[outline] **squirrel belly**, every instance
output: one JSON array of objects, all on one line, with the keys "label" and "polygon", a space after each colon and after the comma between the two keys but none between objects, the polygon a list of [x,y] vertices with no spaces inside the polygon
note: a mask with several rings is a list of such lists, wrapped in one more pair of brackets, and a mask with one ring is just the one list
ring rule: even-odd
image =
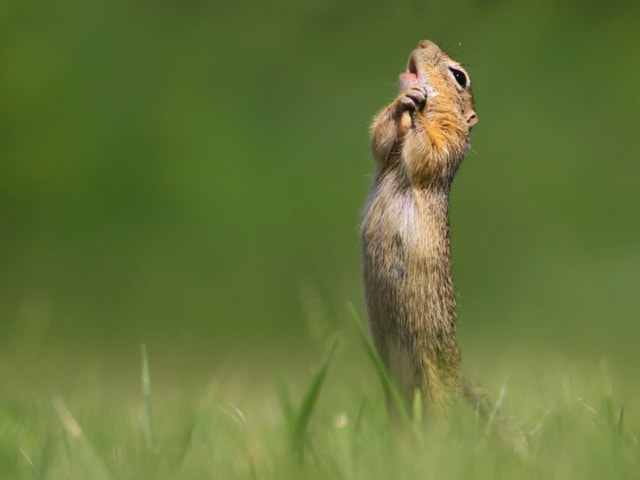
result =
[{"label": "squirrel belly", "polygon": [[388,175],[375,190],[367,207],[363,227],[363,272],[368,312],[374,344],[407,402],[411,401],[415,390],[420,390],[427,406],[431,405],[434,410],[444,408],[458,397],[462,387],[462,381],[459,365],[459,353],[455,338],[455,296],[451,275],[448,222],[448,191],[430,191],[404,186],[392,175]]}]

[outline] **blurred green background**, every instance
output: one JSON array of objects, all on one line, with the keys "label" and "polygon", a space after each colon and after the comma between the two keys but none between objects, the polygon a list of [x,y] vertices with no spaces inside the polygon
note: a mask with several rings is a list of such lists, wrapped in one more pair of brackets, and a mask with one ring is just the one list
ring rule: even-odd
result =
[{"label": "blurred green background", "polygon": [[431,38],[469,68],[480,120],[452,193],[452,236],[455,280],[459,296],[460,337],[466,369],[481,376],[474,364],[508,358],[515,352],[545,353],[595,360],[603,356],[618,365],[636,361],[640,327],[640,257],[638,115],[640,105],[637,21],[640,3],[631,1],[518,3],[498,1],[421,2],[307,1],[238,2],[101,0],[44,2],[15,0],[0,5],[0,148],[3,169],[0,178],[0,339],[3,358],[35,358],[41,366],[59,356],[77,360],[119,358],[137,363],[138,344],[145,341],[156,361],[201,362],[207,368],[222,358],[301,358],[319,335],[349,327],[348,301],[363,313],[358,225],[373,169],[368,150],[368,124],[373,115],[396,95],[398,74],[420,38]]}]

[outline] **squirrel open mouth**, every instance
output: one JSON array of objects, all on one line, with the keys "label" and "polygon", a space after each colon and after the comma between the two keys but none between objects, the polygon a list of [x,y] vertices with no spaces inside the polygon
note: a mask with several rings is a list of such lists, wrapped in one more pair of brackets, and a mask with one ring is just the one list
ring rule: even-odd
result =
[{"label": "squirrel open mouth", "polygon": [[418,74],[417,65],[412,54],[407,66],[407,70],[400,74],[400,82],[401,90],[408,88],[413,85],[417,83],[418,79]]},{"label": "squirrel open mouth", "polygon": [[413,74],[417,76],[418,73],[416,64],[415,60],[413,56],[411,56],[407,69],[407,72],[411,74]]}]

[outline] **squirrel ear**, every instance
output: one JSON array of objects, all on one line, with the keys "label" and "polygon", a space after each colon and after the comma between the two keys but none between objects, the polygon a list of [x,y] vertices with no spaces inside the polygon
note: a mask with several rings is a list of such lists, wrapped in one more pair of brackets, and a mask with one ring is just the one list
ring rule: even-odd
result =
[{"label": "squirrel ear", "polygon": [[478,117],[473,109],[467,117],[467,124],[469,128],[471,128],[476,125],[478,121]]}]

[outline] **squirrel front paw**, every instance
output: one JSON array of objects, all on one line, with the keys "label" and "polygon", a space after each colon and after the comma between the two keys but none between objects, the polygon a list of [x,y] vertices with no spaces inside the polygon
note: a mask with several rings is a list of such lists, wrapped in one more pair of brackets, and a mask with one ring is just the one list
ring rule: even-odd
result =
[{"label": "squirrel front paw", "polygon": [[397,101],[401,111],[419,111],[423,110],[426,104],[427,94],[423,87],[412,87],[402,92]]}]

